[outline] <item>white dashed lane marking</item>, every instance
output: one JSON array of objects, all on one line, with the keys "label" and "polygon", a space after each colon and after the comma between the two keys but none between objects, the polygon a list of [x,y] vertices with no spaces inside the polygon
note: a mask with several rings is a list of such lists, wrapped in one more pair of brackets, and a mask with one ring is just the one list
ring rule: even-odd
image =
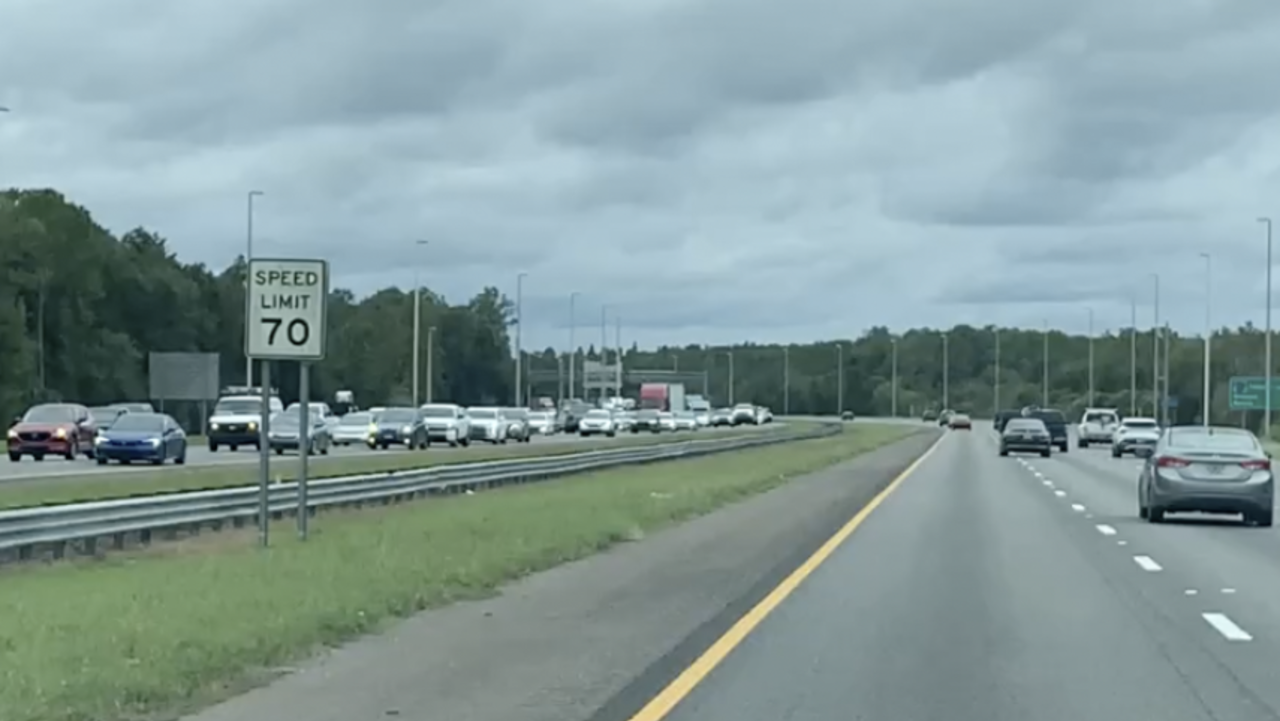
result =
[{"label": "white dashed lane marking", "polygon": [[1162,570],[1162,568],[1155,560],[1148,556],[1142,555],[1138,555],[1133,557],[1134,562],[1142,569],[1149,572],[1157,572]]},{"label": "white dashed lane marking", "polygon": [[1065,491],[1059,490],[1055,490],[1054,492],[1055,496],[1060,497],[1065,497],[1066,495]]},{"label": "white dashed lane marking", "polygon": [[1216,612],[1207,612],[1201,614],[1205,621],[1216,630],[1225,638],[1230,641],[1251,641],[1253,637],[1224,614]]},{"label": "white dashed lane marking", "polygon": [[1114,536],[1117,532],[1115,528],[1109,525],[1105,524],[1099,524],[1095,527],[1102,535],[1109,536]]},{"label": "white dashed lane marking", "polygon": [[1086,508],[1080,504],[1072,504],[1071,507],[1073,511],[1079,512],[1083,512]]}]

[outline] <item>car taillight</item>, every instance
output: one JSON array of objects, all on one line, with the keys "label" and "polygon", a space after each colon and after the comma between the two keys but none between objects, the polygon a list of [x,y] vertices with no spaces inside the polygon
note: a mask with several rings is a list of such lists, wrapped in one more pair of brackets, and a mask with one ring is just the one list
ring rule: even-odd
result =
[{"label": "car taillight", "polygon": [[1245,461],[1240,464],[1244,469],[1256,471],[1269,471],[1271,466],[1270,460],[1266,459],[1261,459],[1259,460],[1253,460]]},{"label": "car taillight", "polygon": [[1156,464],[1158,467],[1169,468],[1181,468],[1190,466],[1190,462],[1184,459],[1167,456],[1163,456],[1156,459]]}]

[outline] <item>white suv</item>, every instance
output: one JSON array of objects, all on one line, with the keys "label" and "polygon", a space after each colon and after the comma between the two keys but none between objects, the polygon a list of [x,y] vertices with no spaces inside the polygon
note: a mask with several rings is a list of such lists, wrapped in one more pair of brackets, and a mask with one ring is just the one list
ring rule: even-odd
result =
[{"label": "white suv", "polygon": [[465,409],[455,404],[439,404],[431,403],[421,406],[422,415],[429,439],[434,442],[447,442],[452,448],[459,445],[468,446],[470,442],[470,421]]},{"label": "white suv", "polygon": [[1120,418],[1118,409],[1098,408],[1087,408],[1084,412],[1077,431],[1077,443],[1079,448],[1087,448],[1091,443],[1110,444],[1119,424]]}]

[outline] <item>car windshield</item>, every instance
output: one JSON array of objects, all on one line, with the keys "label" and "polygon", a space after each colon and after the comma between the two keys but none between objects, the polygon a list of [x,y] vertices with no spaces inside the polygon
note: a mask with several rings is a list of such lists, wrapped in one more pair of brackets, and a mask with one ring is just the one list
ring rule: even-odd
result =
[{"label": "car windshield", "polygon": [[368,426],[372,421],[372,413],[351,413],[340,418],[339,425],[344,426]]},{"label": "car windshield", "polygon": [[233,400],[223,400],[218,402],[214,410],[214,415],[250,415],[261,414],[262,404],[261,400],[251,399],[237,399]]},{"label": "car windshield", "polygon": [[431,418],[453,418],[457,415],[456,411],[453,407],[445,406],[427,406],[422,408],[422,413],[424,417]]},{"label": "car windshield", "polygon": [[491,409],[472,409],[468,411],[470,418],[485,420],[495,419],[497,416],[495,411]]},{"label": "car windshield", "polygon": [[1157,425],[1154,421],[1148,420],[1130,420],[1123,423],[1124,428],[1128,430],[1138,430],[1149,431],[1157,429]]},{"label": "car windshield", "polygon": [[1170,435],[1170,446],[1185,450],[1224,451],[1258,451],[1258,445],[1251,433],[1234,430],[1216,430],[1210,433],[1199,430],[1189,430],[1182,429],[1173,431]]},{"label": "car windshield", "polygon": [[1065,416],[1061,411],[1053,410],[1043,410],[1035,412],[1034,415],[1047,424],[1050,423],[1065,423]]},{"label": "car windshield", "polygon": [[29,409],[22,420],[27,423],[74,423],[76,419],[76,414],[73,406],[61,405],[40,405]]},{"label": "car windshield", "polygon": [[297,413],[287,412],[277,413],[272,419],[272,429],[278,430],[281,429],[297,429],[300,425],[300,419]]},{"label": "car windshield", "polygon": [[113,424],[111,430],[115,432],[146,432],[159,433],[163,431],[165,423],[163,416],[148,414],[125,414]]},{"label": "car windshield", "polygon": [[1015,431],[1038,430],[1044,430],[1045,426],[1041,421],[1028,419],[1011,419],[1006,426],[1007,430]]},{"label": "car windshield", "polygon": [[536,412],[529,414],[529,420],[536,421],[545,421],[550,420],[551,414],[547,412]]},{"label": "car windshield", "polygon": [[525,420],[528,416],[528,411],[524,409],[508,409],[506,415],[510,418],[518,420]]},{"label": "car windshield", "polygon": [[603,410],[592,410],[587,413],[585,417],[593,419],[606,419],[610,417],[610,412]]},{"label": "car windshield", "polygon": [[1097,412],[1086,414],[1085,419],[1085,423],[1113,423],[1115,420],[1115,415],[1110,413]]},{"label": "car windshield", "polygon": [[124,409],[108,407],[106,408],[94,408],[90,409],[90,413],[96,423],[100,424],[113,422],[118,418],[125,413]]},{"label": "car windshield", "polygon": [[379,413],[376,419],[378,423],[399,424],[411,423],[416,419],[417,415],[415,411],[410,409],[391,409]]}]

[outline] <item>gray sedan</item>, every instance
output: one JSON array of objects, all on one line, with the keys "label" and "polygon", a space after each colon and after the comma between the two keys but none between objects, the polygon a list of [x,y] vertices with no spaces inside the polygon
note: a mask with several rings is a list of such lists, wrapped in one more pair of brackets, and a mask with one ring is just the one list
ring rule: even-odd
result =
[{"label": "gray sedan", "polygon": [[1266,528],[1273,524],[1274,486],[1270,456],[1250,431],[1229,427],[1177,426],[1167,429],[1153,450],[1140,452],[1146,457],[1139,480],[1138,496],[1139,516],[1153,523],[1160,523],[1168,513],[1191,512],[1242,514],[1243,520]]}]

